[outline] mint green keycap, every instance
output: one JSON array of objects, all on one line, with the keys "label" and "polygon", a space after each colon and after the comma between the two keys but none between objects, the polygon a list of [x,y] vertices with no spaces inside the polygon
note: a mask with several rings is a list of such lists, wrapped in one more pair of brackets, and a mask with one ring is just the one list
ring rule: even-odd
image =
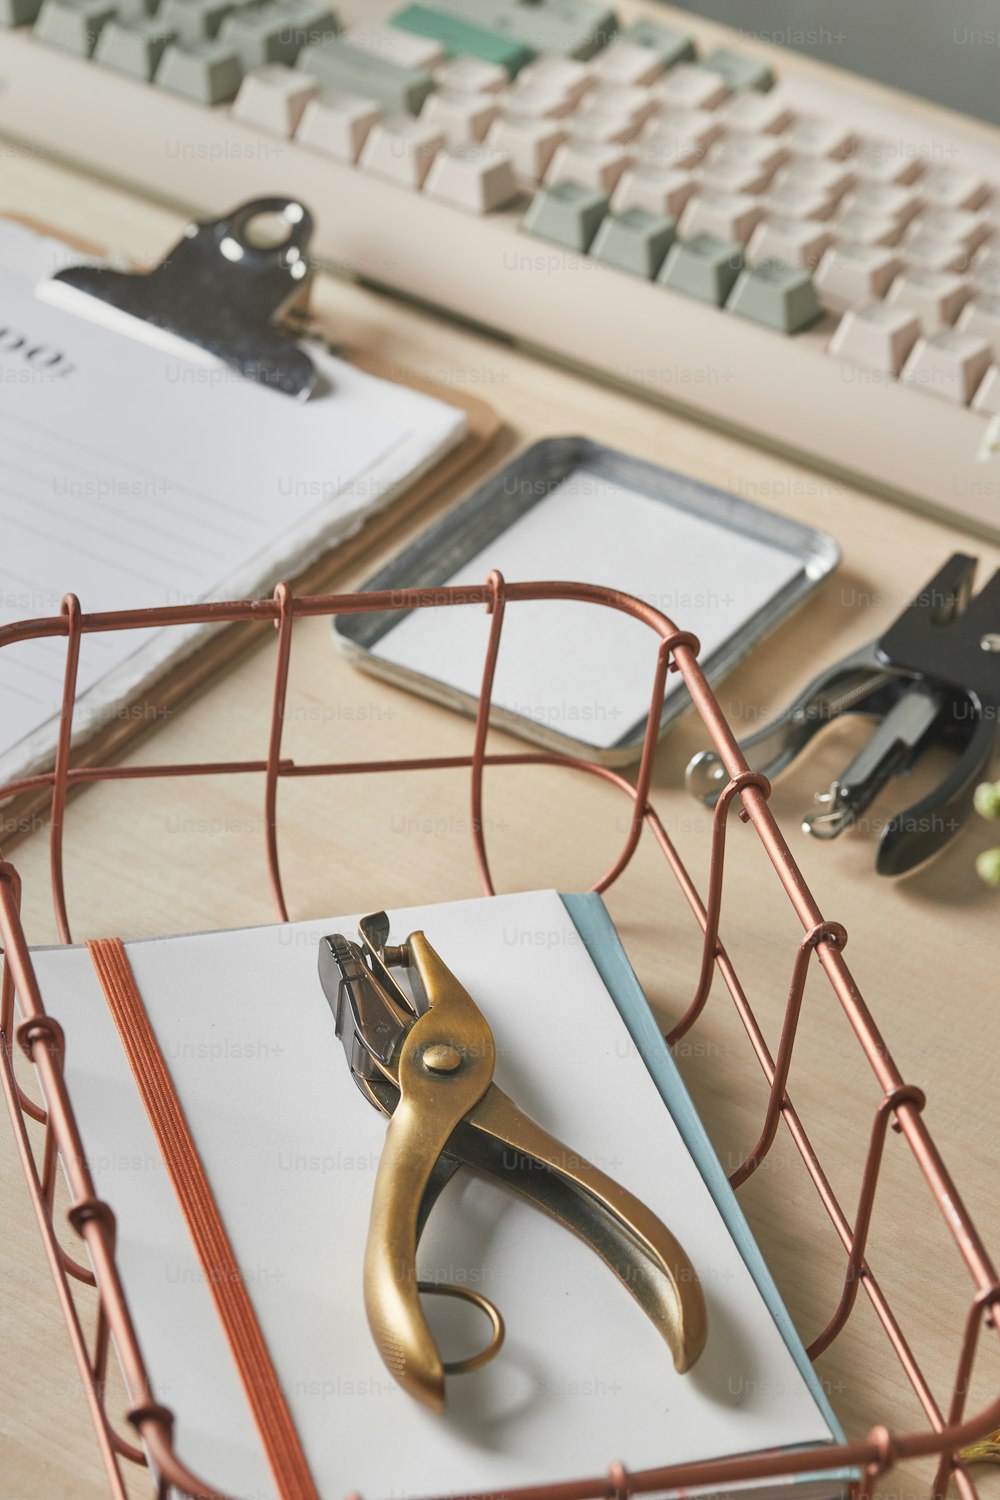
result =
[{"label": "mint green keycap", "polygon": [[547,0],[543,3],[521,0],[436,0],[435,9],[463,19],[506,38],[519,41],[534,53],[553,53],[585,60],[609,43],[617,32],[617,20],[613,10],[599,0]]},{"label": "mint green keycap", "polygon": [[126,23],[111,21],[101,31],[94,53],[94,60],[104,66],[140,80],[151,81],[167,47],[174,39],[173,33],[163,28],[162,24],[153,17]]},{"label": "mint green keycap", "polygon": [[721,75],[728,88],[733,92],[750,89],[766,92],[771,89],[775,81],[772,69],[761,60],[724,48],[718,48],[701,59],[702,66]]},{"label": "mint green keycap", "polygon": [[224,42],[209,39],[184,46],[174,44],[167,48],[155,75],[156,86],[209,107],[235,99],[244,71],[237,53]]},{"label": "mint green keycap", "polygon": [[806,270],[791,267],[777,261],[769,261],[743,271],[737,280],[726,303],[727,310],[782,333],[793,334],[813,322],[821,315],[821,308],[811,274]]},{"label": "mint green keycap", "polygon": [[39,41],[82,58],[92,56],[102,30],[115,15],[115,4],[106,0],[45,0],[33,30],[33,37]]},{"label": "mint green keycap", "polygon": [[41,0],[0,0],[0,28],[9,29],[30,24],[34,22],[39,13]]},{"label": "mint green keycap", "polygon": [[525,215],[522,226],[528,233],[564,246],[582,254],[587,252],[608,210],[609,196],[604,191],[573,182],[567,181],[537,191]]},{"label": "mint green keycap", "polygon": [[302,47],[289,23],[287,9],[274,3],[266,3],[256,6],[243,8],[230,14],[223,21],[218,34],[219,40],[238,55],[244,72],[273,63],[294,64]]},{"label": "mint green keycap", "polygon": [[672,217],[651,213],[639,208],[634,208],[619,214],[609,214],[601,224],[590,248],[590,253],[593,258],[646,279],[653,279],[659,270],[676,236],[676,222]]},{"label": "mint green keycap", "polygon": [[689,35],[674,28],[651,20],[643,19],[635,22],[618,35],[620,39],[634,45],[646,47],[657,56],[666,69],[682,62],[695,60],[696,52],[693,40]]},{"label": "mint green keycap", "polygon": [[425,100],[434,89],[434,81],[430,71],[403,67],[340,40],[327,40],[320,44],[307,46],[299,54],[296,66],[301,70],[316,77],[323,89],[373,100],[388,114],[418,114]]},{"label": "mint green keycap", "polygon": [[657,278],[658,282],[672,290],[718,307],[724,304],[744,264],[742,247],[736,242],[726,242],[706,233],[672,246]]},{"label": "mint green keycap", "polygon": [[216,38],[223,20],[236,8],[231,0],[163,0],[158,13],[158,18],[175,32],[179,43],[186,48]]},{"label": "mint green keycap", "polygon": [[285,17],[285,22],[299,50],[307,46],[320,45],[335,40],[341,29],[336,13],[323,0],[279,0],[280,9]]},{"label": "mint green keycap", "polygon": [[445,12],[421,5],[411,5],[391,17],[391,24],[397,28],[440,42],[450,56],[470,56],[482,61],[503,66],[513,77],[534,55],[521,42],[503,36]]}]

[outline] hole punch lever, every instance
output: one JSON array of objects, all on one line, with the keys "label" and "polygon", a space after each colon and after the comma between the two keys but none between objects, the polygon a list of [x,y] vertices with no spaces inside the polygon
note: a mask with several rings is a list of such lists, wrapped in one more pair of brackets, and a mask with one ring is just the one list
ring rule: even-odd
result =
[{"label": "hole punch lever", "polygon": [[[740,748],[751,765],[771,779],[790,765],[823,726],[848,713],[868,715],[879,721],[864,747],[827,790],[816,797],[821,809],[803,820],[804,831],[828,841],[854,825],[892,778],[907,772],[930,745],[942,745],[956,754],[951,767],[930,794],[895,814],[883,827],[875,862],[879,875],[904,875],[941,851],[960,832],[972,809],[975,786],[984,777],[995,743],[1000,700],[1000,571],[975,594],[976,558],[954,553],[880,638],[827,669],[779,717],[743,741]],[[688,791],[710,806],[716,802],[729,779],[720,757],[714,750],[695,755],[687,769]]]}]

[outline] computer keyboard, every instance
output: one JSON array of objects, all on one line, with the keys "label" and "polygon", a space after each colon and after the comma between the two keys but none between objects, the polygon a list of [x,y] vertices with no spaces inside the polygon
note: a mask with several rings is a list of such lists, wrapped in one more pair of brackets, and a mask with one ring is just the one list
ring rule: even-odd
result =
[{"label": "computer keyboard", "polygon": [[772,53],[738,37],[702,46],[673,10],[597,0],[434,0],[433,5],[263,0],[0,0],[0,131],[191,211],[216,214],[243,198],[277,191],[302,197],[317,216],[317,252],[331,266],[418,299],[877,488],[1000,536],[1000,157],[986,128],[927,125],[928,112],[886,106],[844,76],[790,60],[776,79]]}]

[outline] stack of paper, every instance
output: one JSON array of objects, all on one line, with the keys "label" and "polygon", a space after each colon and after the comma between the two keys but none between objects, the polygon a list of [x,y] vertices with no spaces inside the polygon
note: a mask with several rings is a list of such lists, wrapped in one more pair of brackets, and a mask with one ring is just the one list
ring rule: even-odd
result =
[{"label": "stack of paper", "polygon": [[[333,1497],[356,1489],[371,1500],[499,1489],[597,1474],[618,1458],[631,1469],[842,1440],[839,1429],[599,900],[546,892],[414,909],[391,915],[394,942],[421,928],[485,1013],[497,1041],[496,1082],[541,1125],[646,1201],[681,1241],[700,1276],[708,1306],[709,1342],[691,1374],[677,1375],[663,1339],[590,1248],[510,1191],[462,1170],[436,1204],[419,1250],[418,1271],[427,1280],[466,1283],[486,1293],[507,1319],[507,1342],[490,1366],[449,1381],[447,1415],[434,1416],[395,1386],[370,1337],[362,1300],[362,1264],[375,1175],[386,1123],[354,1086],[317,973],[317,943],[331,930],[355,935],[357,915],[289,925],[136,942],[127,945],[133,971],[206,1169],[320,1494]],[[116,1209],[120,1268],[141,1344],[160,1398],[175,1411],[179,1456],[214,1485],[241,1496],[274,1497],[275,1489],[199,1264],[86,949],[62,948],[34,953],[42,993],[67,1032],[67,1079],[98,1193]],[[843,1475],[830,1473],[795,1488],[799,1496],[833,1496],[843,1489]]]},{"label": "stack of paper", "polygon": [[[86,610],[135,609],[259,595],[319,557],[460,441],[467,425],[464,412],[400,385],[374,378],[309,344],[324,389],[304,404],[262,387],[192,349],[189,355],[144,342],[142,324],[129,318],[135,337],[101,323],[108,310],[94,299],[87,315],[48,298],[52,271],[80,256],[16,224],[0,221],[0,536],[0,624],[58,613],[62,595],[74,591]],[[53,637],[0,650],[0,784],[38,768],[54,747],[66,641]],[[174,627],[167,633],[125,632],[89,637],[83,643],[74,729],[81,739],[112,717],[171,662],[201,642],[206,627]]]}]

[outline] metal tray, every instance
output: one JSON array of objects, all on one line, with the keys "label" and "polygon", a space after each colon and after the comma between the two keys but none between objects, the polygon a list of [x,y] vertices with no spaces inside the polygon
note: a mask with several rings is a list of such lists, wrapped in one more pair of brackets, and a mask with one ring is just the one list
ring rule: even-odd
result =
[{"label": "metal tray", "polygon": [[[539,440],[491,475],[477,490],[414,540],[363,585],[365,591],[439,587],[573,473],[581,470],[624,486],[676,509],[717,523],[722,530],[758,540],[791,555],[801,566],[794,578],[700,663],[712,687],[763,639],[786,619],[839,563],[841,550],[831,536],[709,485],[576,435]],[[373,655],[372,648],[406,617],[403,611],[338,616],[331,621],[336,644],[361,669],[471,716],[476,712],[477,696]],[[603,746],[559,732],[531,718],[496,705],[491,710],[490,723],[550,749],[569,754],[583,753],[605,765],[624,765],[636,761],[641,753],[646,716],[629,725],[612,747]],[[690,696],[684,688],[666,697],[661,718],[661,732],[690,706]]]}]

